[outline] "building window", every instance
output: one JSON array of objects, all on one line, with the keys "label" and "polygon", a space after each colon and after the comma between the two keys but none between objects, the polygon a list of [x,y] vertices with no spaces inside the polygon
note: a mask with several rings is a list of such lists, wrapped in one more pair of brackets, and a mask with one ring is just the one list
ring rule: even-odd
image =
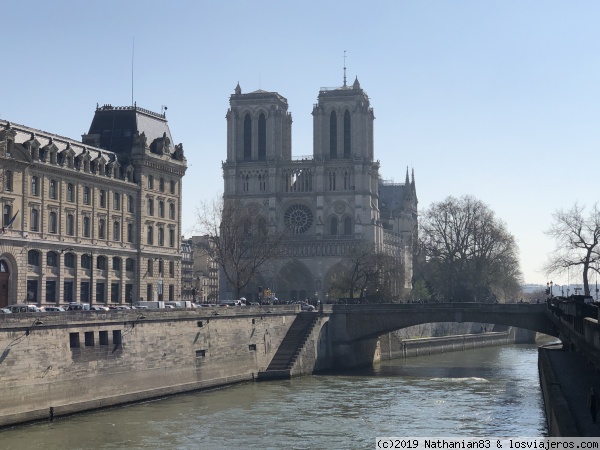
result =
[{"label": "building window", "polygon": [[70,202],[74,202],[74,185],[71,183],[70,182],[67,186],[67,201]]},{"label": "building window", "polygon": [[148,201],[148,205],[147,203],[148,209],[148,215],[154,216],[154,203],[153,199],[149,198]]},{"label": "building window", "polygon": [[120,287],[119,283],[111,283],[111,302],[114,303],[118,303],[120,295],[119,294],[119,287]]},{"label": "building window", "polygon": [[175,247],[175,230],[171,229],[169,231],[169,246],[171,247]]},{"label": "building window", "polygon": [[160,246],[164,246],[164,228],[158,228],[158,245]]},{"label": "building window", "polygon": [[96,302],[101,303],[105,303],[105,284],[103,283],[97,283],[96,286]]},{"label": "building window", "polygon": [[170,192],[171,194],[175,194],[175,182],[174,180],[170,180]]},{"label": "building window", "polygon": [[56,252],[47,252],[46,259],[47,259],[46,264],[46,265],[52,267],[57,267],[58,265],[58,256]]},{"label": "building window", "polygon": [[149,226],[147,230],[147,244],[152,245],[153,243],[153,227],[151,226]]},{"label": "building window", "polygon": [[86,216],[86,217],[83,218],[83,236],[86,237],[90,237],[90,218]]},{"label": "building window", "polygon": [[120,271],[121,269],[121,259],[118,257],[113,257],[112,260],[112,269],[115,271]]},{"label": "building window", "polygon": [[46,288],[45,301],[49,303],[55,303],[56,301],[56,284],[57,286],[56,280],[47,280],[46,283]]},{"label": "building window", "polygon": [[262,112],[259,116],[258,125],[258,160],[262,161],[266,160],[266,121],[265,116]]},{"label": "building window", "polygon": [[107,346],[108,344],[108,331],[99,331],[99,345],[102,346]]},{"label": "building window", "polygon": [[90,189],[90,187],[86,186],[84,187],[83,200],[84,204],[85,204],[89,205],[91,200]]},{"label": "building window", "polygon": [[147,180],[148,182],[147,186],[149,190],[150,189],[153,189],[154,181],[153,176],[151,175],[149,175]]},{"label": "building window", "polygon": [[72,253],[69,253],[65,254],[65,261],[64,263],[66,268],[75,268],[75,255]]},{"label": "building window", "polygon": [[175,219],[175,205],[174,203],[170,203],[169,206],[169,218],[173,220]]},{"label": "building window", "polygon": [[91,266],[92,260],[91,255],[87,254],[85,254],[81,256],[81,267],[85,269],[89,269],[93,268]]},{"label": "building window", "polygon": [[336,217],[332,217],[330,225],[330,234],[333,235],[337,235],[338,233],[338,220]]},{"label": "building window", "polygon": [[55,212],[50,212],[49,217],[49,233],[57,234],[57,213]]},{"label": "building window", "polygon": [[113,209],[116,210],[120,210],[121,206],[120,205],[120,194],[118,193],[114,193],[113,198]]},{"label": "building window", "polygon": [[344,158],[350,158],[351,154],[351,118],[350,114],[347,109],[344,114],[344,141],[343,145],[344,147]]},{"label": "building window", "polygon": [[31,195],[38,196],[39,194],[39,181],[37,176],[32,176],[31,181]]},{"label": "building window", "polygon": [[39,210],[35,208],[34,207],[31,211],[31,219],[30,230],[33,231],[39,231]]},{"label": "building window", "polygon": [[335,111],[332,111],[330,117],[330,159],[337,159],[337,116]]},{"label": "building window", "polygon": [[132,241],[133,243],[133,224],[129,223],[127,225],[127,241],[131,243]]},{"label": "building window", "polygon": [[147,284],[147,291],[146,296],[147,294],[147,299],[148,301],[152,301],[153,297],[153,293],[152,284]]},{"label": "building window", "polygon": [[29,250],[28,253],[28,264],[34,266],[39,266],[40,264],[40,253],[36,250]]},{"label": "building window", "polygon": [[131,258],[127,258],[126,261],[126,271],[129,272],[133,272],[135,267],[135,260]]},{"label": "building window", "polygon": [[164,272],[164,260],[161,258],[159,261],[159,276],[163,277],[162,276]]},{"label": "building window", "polygon": [[71,332],[70,334],[69,332],[70,343],[70,347],[71,349],[80,347],[79,334],[78,332]]},{"label": "building window", "polygon": [[165,183],[163,178],[160,178],[159,183],[159,188],[160,192],[164,192],[165,188]]},{"label": "building window", "polygon": [[169,301],[174,301],[174,286],[175,285],[171,284],[169,286]]},{"label": "building window", "polygon": [[49,185],[49,198],[54,199],[58,198],[57,197],[56,188],[56,181],[54,180],[50,180]]},{"label": "building window", "polygon": [[175,265],[174,261],[170,261],[169,264],[169,274],[172,279],[174,276],[175,269]]},{"label": "building window", "polygon": [[67,217],[67,233],[69,236],[73,236],[74,234],[74,217],[72,214],[68,214]]},{"label": "building window", "polygon": [[4,187],[5,191],[12,191],[13,189],[13,172],[9,170],[5,170],[5,183]]},{"label": "building window", "polygon": [[150,276],[154,275],[153,274],[153,259],[151,258],[149,258],[147,264],[147,271]]},{"label": "building window", "polygon": [[3,208],[3,227],[8,227],[12,218],[12,206],[8,204],[5,204]]},{"label": "building window", "polygon": [[87,331],[89,332],[84,332],[84,337],[85,347],[93,347],[94,345],[94,332],[92,331]]},{"label": "building window", "polygon": [[122,337],[121,330],[113,330],[113,345],[118,346],[119,346],[122,344],[122,340],[121,335]]},{"label": "building window", "polygon": [[158,211],[159,217],[164,218],[164,201],[160,200],[159,199],[158,206]]},{"label": "building window", "polygon": [[344,235],[348,236],[352,234],[352,221],[350,217],[346,217],[344,220]]},{"label": "building window", "polygon": [[103,270],[107,270],[107,258],[104,256],[98,256],[97,259],[97,269]]},{"label": "building window", "polygon": [[98,238],[101,239],[105,239],[105,221],[104,219],[100,219],[98,222]]},{"label": "building window", "polygon": [[129,213],[133,213],[134,211],[134,200],[132,195],[128,196],[128,211]]},{"label": "building window", "polygon": [[120,223],[117,221],[115,221],[113,225],[113,240],[115,241],[119,241],[120,239]]},{"label": "building window", "polygon": [[99,195],[99,199],[100,207],[106,207],[106,193],[104,190],[100,190]]},{"label": "building window", "polygon": [[251,118],[249,114],[246,114],[244,121],[244,138],[243,142],[244,156],[244,161],[251,161],[251,153],[252,131],[251,133],[252,124]]}]

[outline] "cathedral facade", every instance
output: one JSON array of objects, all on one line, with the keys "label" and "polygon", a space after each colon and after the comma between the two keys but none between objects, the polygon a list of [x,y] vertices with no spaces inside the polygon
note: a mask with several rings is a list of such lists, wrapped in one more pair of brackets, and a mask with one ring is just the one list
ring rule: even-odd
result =
[{"label": "cathedral facade", "polygon": [[[313,156],[299,158],[292,156],[291,140],[292,120],[286,99],[277,93],[260,90],[244,94],[238,84],[230,100],[230,107],[227,113],[227,158],[223,165],[224,187],[224,201],[242,201],[250,216],[265,221],[274,230],[288,229],[284,255],[274,258],[262,267],[259,276],[244,289],[246,298],[255,299],[259,288],[267,289],[283,302],[306,299],[328,301],[334,274],[339,271],[352,248],[361,244],[369,245],[375,251],[394,256],[402,268],[393,295],[396,300],[410,294],[412,279],[412,264],[417,235],[417,200],[414,177],[410,181],[407,170],[405,184],[386,183],[380,176],[380,163],[374,159],[374,115],[369,98],[356,79],[354,83],[336,88],[322,88],[313,109]],[[232,288],[222,281],[221,298],[232,298]]]},{"label": "cathedral facade", "polygon": [[137,107],[116,107],[105,105],[97,108],[88,133],[80,141],[0,120],[0,205],[2,209],[2,226],[0,237],[0,307],[25,302],[46,306],[77,301],[103,305],[132,303],[140,299],[178,300],[181,294],[181,183],[187,167],[182,145],[173,145],[165,116]]}]

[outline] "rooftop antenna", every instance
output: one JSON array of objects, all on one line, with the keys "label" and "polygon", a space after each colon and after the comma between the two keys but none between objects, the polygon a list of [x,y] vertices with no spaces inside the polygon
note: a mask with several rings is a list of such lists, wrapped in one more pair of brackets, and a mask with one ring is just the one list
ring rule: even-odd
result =
[{"label": "rooftop antenna", "polygon": [[347,86],[346,75],[346,50],[344,50],[344,57],[343,55],[344,61],[344,65],[343,70],[344,68],[343,86],[345,87]]},{"label": "rooftop antenna", "polygon": [[135,42],[135,38],[133,35],[132,49],[132,53],[131,74],[131,105],[134,106],[134,56]]}]

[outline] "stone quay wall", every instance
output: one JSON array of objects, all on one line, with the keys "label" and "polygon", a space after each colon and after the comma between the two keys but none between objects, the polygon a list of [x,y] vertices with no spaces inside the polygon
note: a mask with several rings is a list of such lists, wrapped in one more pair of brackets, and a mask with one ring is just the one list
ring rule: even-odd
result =
[{"label": "stone quay wall", "polygon": [[62,415],[253,379],[258,371],[265,370],[297,315],[297,307],[291,306],[266,309],[262,307],[226,308],[201,308],[194,310],[134,310],[99,312],[71,312],[0,315],[0,427],[25,422],[51,418]]},{"label": "stone quay wall", "polygon": [[505,345],[514,342],[508,331],[503,332],[491,332],[476,334],[471,334],[437,337],[432,337],[412,339],[404,339],[399,337],[397,333],[388,333],[380,338],[380,356],[381,360],[387,360],[435,354],[501,345]]}]

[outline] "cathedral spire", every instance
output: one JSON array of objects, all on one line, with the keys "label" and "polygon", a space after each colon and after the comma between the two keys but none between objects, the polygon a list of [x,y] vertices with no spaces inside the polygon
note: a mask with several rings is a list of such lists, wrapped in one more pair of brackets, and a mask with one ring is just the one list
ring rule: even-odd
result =
[{"label": "cathedral spire", "polygon": [[346,75],[346,50],[344,50],[344,64],[343,71],[344,69],[343,83],[343,87],[345,87],[347,86]]},{"label": "cathedral spire", "polygon": [[235,89],[235,94],[239,95],[240,93],[241,95],[241,88],[239,84],[239,80]]},{"label": "cathedral spire", "polygon": [[407,187],[410,183],[409,176],[409,172],[408,167],[407,165],[406,172],[405,185],[407,185]]}]

